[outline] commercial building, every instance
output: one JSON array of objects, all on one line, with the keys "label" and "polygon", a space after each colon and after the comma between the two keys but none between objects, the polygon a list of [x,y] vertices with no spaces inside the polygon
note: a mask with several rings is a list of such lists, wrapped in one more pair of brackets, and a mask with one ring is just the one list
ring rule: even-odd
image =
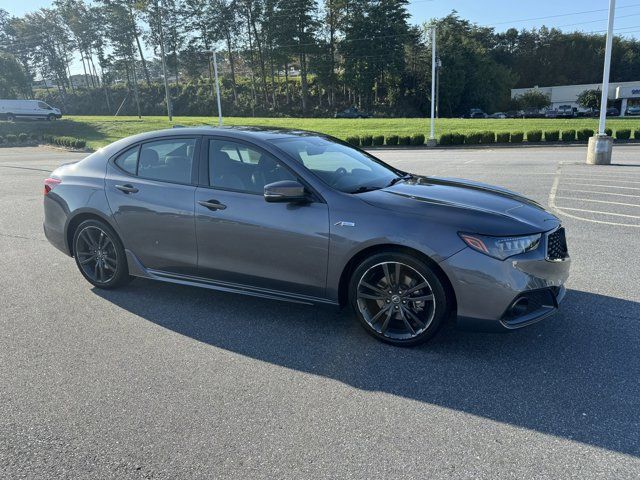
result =
[{"label": "commercial building", "polygon": [[[577,104],[577,99],[580,93],[586,90],[601,89],[601,83],[596,83],[592,84],[570,85],[542,87],[520,88],[511,90],[511,99],[533,89],[549,95],[551,102],[550,109],[558,109],[563,106],[569,106],[572,108],[576,108],[580,111],[585,110]],[[624,116],[630,103],[640,103],[640,80],[632,82],[610,82],[608,96],[609,102],[609,106],[614,106],[620,110],[620,116]]]}]

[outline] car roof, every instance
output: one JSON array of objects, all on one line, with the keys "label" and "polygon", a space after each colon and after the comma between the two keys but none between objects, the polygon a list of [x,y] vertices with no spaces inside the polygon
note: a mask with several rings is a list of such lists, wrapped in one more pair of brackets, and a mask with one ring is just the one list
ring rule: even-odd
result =
[{"label": "car roof", "polygon": [[193,127],[183,127],[175,124],[174,127],[166,129],[146,132],[127,137],[116,141],[98,150],[110,156],[135,143],[158,139],[166,137],[188,135],[219,135],[244,140],[260,140],[265,141],[277,139],[300,137],[327,137],[327,135],[321,133],[303,130],[280,128],[274,127],[248,126],[214,127],[205,125]]}]

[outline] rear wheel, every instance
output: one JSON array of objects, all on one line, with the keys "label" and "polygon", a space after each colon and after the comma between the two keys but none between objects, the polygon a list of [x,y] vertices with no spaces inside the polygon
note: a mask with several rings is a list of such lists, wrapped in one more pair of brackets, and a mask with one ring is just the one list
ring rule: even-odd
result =
[{"label": "rear wheel", "polygon": [[436,333],[443,321],[451,313],[445,291],[439,278],[427,264],[413,256],[402,253],[382,253],[373,256],[363,262],[352,275],[349,291],[350,302],[356,315],[366,330],[375,337],[385,342],[401,346],[415,345],[426,341]]},{"label": "rear wheel", "polygon": [[73,242],[73,251],[77,266],[82,274],[90,283],[99,288],[112,289],[122,286],[129,282],[131,278],[129,274],[124,249],[118,237],[111,227],[98,220],[88,220],[81,223],[75,231]]},{"label": "rear wheel", "polygon": [[8,113],[6,116],[7,121],[14,122],[15,120],[15,115],[11,113]]}]

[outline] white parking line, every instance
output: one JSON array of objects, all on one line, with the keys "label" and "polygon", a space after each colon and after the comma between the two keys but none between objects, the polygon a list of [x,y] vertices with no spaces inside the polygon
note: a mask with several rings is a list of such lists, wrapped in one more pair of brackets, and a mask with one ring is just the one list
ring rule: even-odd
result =
[{"label": "white parking line", "polygon": [[[602,182],[610,182],[623,183],[640,184],[640,181],[630,180],[623,180],[616,178],[607,178],[599,177],[597,178],[593,178],[591,179],[596,180]],[[563,177],[564,180],[583,180],[581,181],[588,180],[588,179],[576,177],[572,174],[571,175]],[[626,177],[621,177],[624,178]]]},{"label": "white parking line", "polygon": [[588,193],[593,194],[607,195],[614,196],[618,196],[636,198],[640,199],[640,195],[636,195],[620,193],[612,192],[602,192],[589,190],[573,189],[565,189],[567,188],[563,189],[572,192]]},{"label": "white parking line", "polygon": [[621,217],[636,218],[640,219],[640,216],[624,214],[614,213],[601,211],[587,210],[589,209],[572,208],[566,207],[562,206],[564,207],[559,207],[563,210],[576,211],[592,213],[599,214],[617,216]]},{"label": "white parking line", "polygon": [[556,199],[561,199],[581,201],[598,203],[618,205],[625,206],[630,206],[640,208],[640,204],[636,204],[617,202],[608,201],[592,199],[581,198],[573,197],[558,197],[557,195]]},{"label": "white parking line", "polygon": [[615,188],[629,190],[639,190],[640,192],[640,187],[628,187],[609,185],[596,184],[584,183],[579,183],[575,182],[568,185],[574,185],[591,186],[596,187],[611,188]]}]

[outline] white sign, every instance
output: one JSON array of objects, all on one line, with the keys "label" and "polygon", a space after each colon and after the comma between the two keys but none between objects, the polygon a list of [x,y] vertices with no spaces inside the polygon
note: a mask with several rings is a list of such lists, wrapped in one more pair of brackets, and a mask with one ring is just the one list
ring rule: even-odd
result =
[{"label": "white sign", "polygon": [[624,87],[618,86],[616,89],[616,99],[629,98],[640,98],[640,84],[634,86],[628,87]]}]

